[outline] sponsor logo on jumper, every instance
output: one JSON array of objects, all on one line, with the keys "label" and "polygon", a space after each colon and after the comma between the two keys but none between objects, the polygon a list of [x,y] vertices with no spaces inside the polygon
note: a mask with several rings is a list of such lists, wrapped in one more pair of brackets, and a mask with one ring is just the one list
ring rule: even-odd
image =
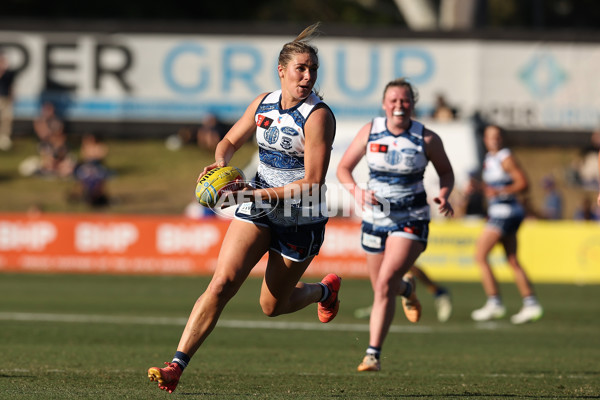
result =
[{"label": "sponsor logo on jumper", "polygon": [[380,153],[387,153],[388,149],[388,145],[384,145],[376,143],[371,143],[369,149],[371,152]]},{"label": "sponsor logo on jumper", "polygon": [[287,126],[283,126],[281,130],[283,134],[291,136],[298,136],[299,134],[299,132],[292,128]]},{"label": "sponsor logo on jumper", "polygon": [[279,135],[279,131],[277,127],[271,127],[264,132],[264,137],[266,142],[272,145],[273,144],[277,142]]},{"label": "sponsor logo on jumper", "polygon": [[260,127],[266,129],[268,129],[271,125],[273,123],[273,119],[266,117],[263,115],[258,115],[256,124]]}]

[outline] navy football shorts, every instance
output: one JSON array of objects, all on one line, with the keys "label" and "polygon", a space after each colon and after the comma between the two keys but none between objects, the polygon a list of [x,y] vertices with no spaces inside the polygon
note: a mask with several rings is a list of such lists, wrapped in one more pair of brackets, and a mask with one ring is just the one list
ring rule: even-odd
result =
[{"label": "navy football shorts", "polygon": [[319,252],[324,240],[325,228],[328,219],[321,219],[317,222],[297,225],[286,225],[278,224],[266,214],[260,215],[250,215],[236,211],[235,215],[236,219],[252,223],[258,226],[270,228],[271,234],[270,249],[293,261],[300,262],[317,255]]},{"label": "navy football shorts", "polygon": [[499,230],[503,235],[515,234],[519,228],[524,219],[524,215],[519,215],[514,217],[504,218],[489,218],[486,224],[488,227]]},{"label": "navy football shorts", "polygon": [[422,241],[426,248],[428,239],[429,227],[429,220],[410,220],[400,222],[392,227],[378,227],[366,222],[362,222],[361,244],[363,249],[369,253],[380,253],[384,251],[388,236],[398,236],[405,237],[412,240]]}]

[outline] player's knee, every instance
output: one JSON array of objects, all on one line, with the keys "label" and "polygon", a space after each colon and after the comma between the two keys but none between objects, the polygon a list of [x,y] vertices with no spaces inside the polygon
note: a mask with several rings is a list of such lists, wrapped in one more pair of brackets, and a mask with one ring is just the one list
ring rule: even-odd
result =
[{"label": "player's knee", "polygon": [[226,277],[222,276],[214,276],[207,289],[207,293],[208,292],[213,296],[219,299],[228,299],[232,298],[235,294],[237,290],[237,285],[230,279]]},{"label": "player's knee", "polygon": [[262,311],[266,316],[271,317],[275,317],[282,314],[281,309],[278,302],[273,300],[274,299],[261,299],[260,302],[261,307]]},{"label": "player's knee", "polygon": [[516,271],[521,270],[522,268],[517,259],[516,256],[510,256],[508,257],[507,258],[507,262],[512,269]]},{"label": "player's knee", "polygon": [[391,284],[388,280],[381,280],[376,283],[374,290],[375,292],[375,296],[379,296],[383,298],[390,298],[396,296],[400,289],[399,287],[393,286]]},{"label": "player's knee", "polygon": [[481,251],[477,251],[475,254],[474,259],[476,263],[481,264],[487,264],[488,260],[488,254],[485,252]]}]

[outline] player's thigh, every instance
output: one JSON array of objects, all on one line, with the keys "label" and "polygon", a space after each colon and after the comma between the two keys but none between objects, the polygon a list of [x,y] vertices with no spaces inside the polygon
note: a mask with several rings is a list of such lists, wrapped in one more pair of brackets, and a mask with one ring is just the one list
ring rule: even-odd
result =
[{"label": "player's thigh", "polygon": [[512,234],[505,235],[501,240],[503,246],[506,254],[508,256],[516,254],[517,250],[517,237],[516,233],[510,233]]},{"label": "player's thigh", "polygon": [[222,243],[215,272],[215,276],[220,276],[230,280],[244,280],[250,272],[263,256],[269,248],[270,237],[270,233],[268,228],[258,226],[248,222],[237,220],[233,220],[228,229]]},{"label": "player's thigh", "polygon": [[502,231],[498,227],[490,225],[486,225],[482,232],[477,240],[476,247],[476,258],[480,260],[486,258],[491,251],[495,245],[502,237]]},{"label": "player's thigh", "polygon": [[379,253],[366,253],[366,263],[372,287],[374,287],[378,277],[381,266],[385,254],[383,251]]},{"label": "player's thigh", "polygon": [[424,249],[425,245],[422,241],[416,240],[401,236],[388,236],[385,253],[379,273],[378,280],[378,284],[382,284],[382,282],[392,282],[396,285],[399,285],[402,278],[406,272],[410,269]]},{"label": "player's thigh", "polygon": [[294,261],[281,255],[281,254],[272,250],[269,253],[269,257],[261,291],[261,302],[266,301],[270,302],[272,301],[287,300],[298,283],[314,257],[311,257],[302,261]]}]

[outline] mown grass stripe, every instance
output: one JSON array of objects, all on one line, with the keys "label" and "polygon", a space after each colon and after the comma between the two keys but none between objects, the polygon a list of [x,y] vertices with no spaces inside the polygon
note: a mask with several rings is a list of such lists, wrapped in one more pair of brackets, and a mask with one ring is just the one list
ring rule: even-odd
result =
[{"label": "mown grass stripe", "polygon": [[[139,324],[144,325],[185,325],[188,318],[160,317],[120,316],[72,314],[37,313],[0,312],[0,320],[13,321],[48,322],[83,323]],[[320,331],[322,330],[356,332],[368,332],[369,328],[368,324],[328,324],[305,322],[240,320],[224,320],[219,321],[217,326],[224,328],[267,329],[292,330]],[[432,333],[434,329],[427,326],[392,326],[389,332],[400,333]]]}]

